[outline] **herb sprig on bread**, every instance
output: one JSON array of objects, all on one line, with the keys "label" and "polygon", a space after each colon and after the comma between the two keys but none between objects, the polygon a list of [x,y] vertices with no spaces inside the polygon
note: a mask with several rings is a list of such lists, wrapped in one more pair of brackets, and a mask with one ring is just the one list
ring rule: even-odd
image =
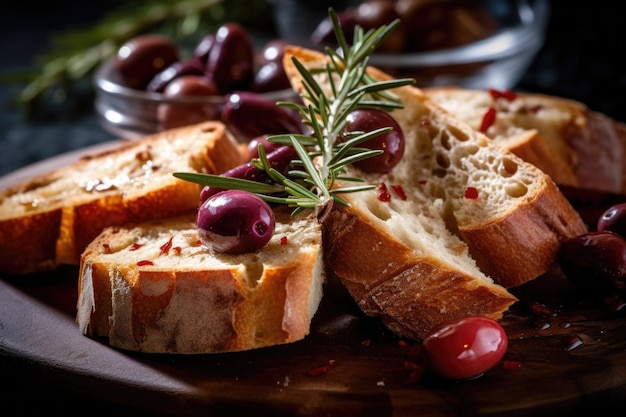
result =
[{"label": "herb sprig on bread", "polygon": [[[413,79],[374,80],[367,72],[370,56],[398,25],[399,20],[365,32],[359,27],[355,28],[352,45],[348,45],[336,14],[331,8],[329,12],[340,47],[338,51],[327,47],[326,52],[329,58],[327,65],[317,71],[326,73],[332,87],[332,94],[328,95],[326,90],[321,87],[312,73],[294,57],[293,62],[302,77],[304,89],[301,95],[304,104],[292,102],[280,102],[276,104],[294,110],[300,114],[304,125],[310,129],[310,134],[287,134],[270,136],[268,140],[279,144],[291,146],[296,150],[299,158],[291,163],[295,168],[285,175],[272,167],[263,146],[259,146],[259,157],[252,160],[253,164],[268,175],[276,183],[271,185],[245,179],[206,174],[179,172],[172,174],[178,178],[204,185],[227,189],[238,189],[254,193],[269,202],[295,207],[295,213],[307,209],[320,208],[333,201],[343,204],[349,204],[339,195],[373,189],[373,185],[363,183],[361,178],[345,176],[345,166],[382,154],[381,150],[363,147],[364,142],[389,131],[392,127],[385,127],[353,135],[346,139],[342,137],[347,121],[346,116],[355,110],[364,108],[388,111],[404,107],[402,102],[389,90],[414,83]],[[335,187],[338,179],[352,183],[362,183],[357,185]]]}]

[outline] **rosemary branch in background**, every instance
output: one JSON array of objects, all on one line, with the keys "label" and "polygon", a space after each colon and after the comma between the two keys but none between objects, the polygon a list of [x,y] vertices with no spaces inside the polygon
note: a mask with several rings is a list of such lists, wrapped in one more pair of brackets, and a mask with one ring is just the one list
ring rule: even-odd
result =
[{"label": "rosemary branch in background", "polygon": [[120,6],[89,27],[70,29],[51,38],[51,51],[43,55],[35,58],[32,71],[24,71],[3,75],[3,82],[19,83],[26,85],[10,104],[23,108],[25,117],[30,118],[43,106],[50,103],[58,103],[69,99],[80,83],[90,82],[95,70],[105,61],[112,57],[123,43],[135,36],[145,33],[158,33],[166,35],[179,44],[190,43],[198,40],[204,35],[217,29],[219,25],[228,21],[241,21],[258,17],[260,12],[266,12],[270,6],[267,0],[147,0],[131,2]]},{"label": "rosemary branch in background", "polygon": [[[355,28],[353,45],[348,45],[335,11],[329,9],[336,37],[340,46],[340,52],[327,48],[328,61],[323,68],[309,70],[294,57],[293,62],[301,75],[304,91],[301,95],[304,104],[292,102],[281,102],[277,104],[297,110],[304,124],[310,128],[311,134],[289,134],[268,136],[269,141],[294,147],[300,159],[291,162],[296,168],[288,172],[289,178],[271,167],[262,145],[259,145],[259,157],[252,160],[253,165],[266,172],[276,184],[270,185],[250,180],[200,173],[173,173],[176,177],[203,185],[220,188],[245,190],[257,194],[266,201],[295,207],[294,212],[310,209],[323,209],[328,204],[334,202],[348,205],[340,195],[372,189],[373,185],[363,184],[363,179],[346,176],[346,165],[379,155],[380,151],[357,146],[392,128],[383,128],[368,132],[362,132],[346,140],[341,137],[346,125],[348,114],[356,109],[375,108],[387,111],[404,107],[402,102],[389,90],[415,82],[412,78],[378,81],[366,74],[370,56],[376,49],[399,24],[399,20],[365,32],[359,27]],[[327,73],[332,92],[325,91],[316,80],[315,74],[320,72]],[[336,186],[336,180],[362,184],[351,186]]]}]

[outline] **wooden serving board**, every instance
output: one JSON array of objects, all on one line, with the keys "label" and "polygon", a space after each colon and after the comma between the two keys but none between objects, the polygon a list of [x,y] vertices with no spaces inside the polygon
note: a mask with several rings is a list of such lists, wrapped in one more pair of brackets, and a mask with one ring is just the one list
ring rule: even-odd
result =
[{"label": "wooden serving board", "polygon": [[[205,355],[155,355],[121,351],[108,347],[105,340],[93,340],[82,335],[74,321],[78,272],[76,267],[63,267],[52,273],[0,277],[0,373],[5,382],[30,376],[27,388],[32,400],[52,391],[66,415],[83,415],[91,410],[135,410],[134,415],[220,416],[226,415],[283,416],[541,416],[597,414],[623,404],[626,397],[626,311],[614,311],[602,300],[580,293],[555,272],[515,290],[520,300],[502,320],[509,338],[509,348],[502,363],[476,379],[468,381],[448,381],[418,370],[423,348],[418,342],[400,340],[383,329],[378,321],[364,316],[340,285],[331,281],[313,323],[311,335],[301,342],[246,352]],[[604,205],[619,197],[565,190],[580,211],[592,219]],[[20,172],[18,176],[31,175],[39,166]],[[73,155],[57,159],[54,163],[66,163]],[[17,177],[0,180],[2,187]]]}]

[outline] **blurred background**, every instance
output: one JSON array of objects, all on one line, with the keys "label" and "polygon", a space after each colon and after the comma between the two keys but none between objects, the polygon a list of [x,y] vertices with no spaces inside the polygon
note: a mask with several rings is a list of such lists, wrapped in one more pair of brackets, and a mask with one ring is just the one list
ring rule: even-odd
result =
[{"label": "blurred background", "polygon": [[[42,69],[37,60],[59,47],[54,42],[59,35],[75,32],[98,25],[106,17],[119,12],[121,8],[156,2],[127,2],[116,0],[93,2],[62,0],[42,3],[27,0],[4,4],[0,19],[0,97],[3,109],[0,115],[0,175],[64,152],[116,139],[98,123],[93,110],[93,86],[88,75],[72,86],[72,100],[59,101],[42,109],[33,110],[28,102],[15,105],[14,100]],[[583,102],[589,107],[619,120],[626,121],[626,65],[622,57],[626,53],[625,32],[619,2],[598,1],[594,3],[554,1],[545,0],[550,4],[550,14],[544,43],[530,65],[514,88],[566,97]],[[213,10],[211,18],[217,20],[225,18],[241,21],[259,40],[277,37],[281,29],[275,18],[274,8],[279,0],[238,1],[193,0],[176,2],[182,5],[200,6],[215,3],[222,3],[217,11]],[[66,49],[78,48],[87,41],[77,35],[65,44]],[[339,8],[345,7],[345,2],[321,1],[312,2],[324,8],[329,4]],[[147,19],[139,14],[135,18],[135,22]],[[126,15],[133,22],[133,15]]]}]

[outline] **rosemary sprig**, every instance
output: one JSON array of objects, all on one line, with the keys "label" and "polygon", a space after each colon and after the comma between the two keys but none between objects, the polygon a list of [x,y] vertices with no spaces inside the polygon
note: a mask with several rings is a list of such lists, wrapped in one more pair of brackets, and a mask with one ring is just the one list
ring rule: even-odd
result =
[{"label": "rosemary sprig", "polygon": [[[328,61],[323,68],[309,70],[293,56],[293,63],[301,75],[304,92],[300,94],[305,104],[292,102],[280,102],[276,104],[298,111],[303,123],[311,129],[312,135],[285,134],[269,136],[270,141],[294,147],[300,160],[291,161],[295,168],[284,175],[271,167],[263,147],[259,144],[259,156],[251,162],[258,168],[266,172],[276,184],[270,186],[253,181],[208,174],[192,173],[173,173],[176,177],[208,186],[227,189],[239,189],[254,193],[269,202],[295,207],[294,213],[307,209],[320,209],[332,201],[347,205],[341,194],[359,192],[375,188],[359,178],[345,176],[349,164],[378,155],[383,151],[369,149],[357,146],[392,128],[383,128],[368,132],[355,132],[345,140],[341,137],[345,129],[348,113],[360,108],[375,108],[387,111],[403,107],[402,103],[390,90],[397,87],[414,83],[413,79],[400,79],[388,81],[376,81],[366,73],[370,56],[400,22],[398,21],[364,33],[360,27],[355,28],[353,45],[348,45],[335,12],[330,7],[329,12],[340,48],[340,52],[327,48]],[[316,81],[315,74],[325,72],[330,82],[330,94]],[[354,186],[338,185],[338,180],[350,183],[362,183]]]},{"label": "rosemary sprig", "polygon": [[97,68],[113,56],[122,44],[138,35],[146,33],[159,33],[169,37],[180,45],[195,45],[205,34],[213,32],[220,24],[229,21],[249,21],[270,10],[266,0],[172,0],[144,0],[120,4],[91,26],[77,27],[52,35],[50,51],[36,57],[33,63],[33,69],[29,71],[19,70],[2,74],[1,81],[7,83],[24,84],[24,88],[8,103],[23,110],[25,118],[31,118],[47,106],[51,107],[72,99],[88,85]]}]

